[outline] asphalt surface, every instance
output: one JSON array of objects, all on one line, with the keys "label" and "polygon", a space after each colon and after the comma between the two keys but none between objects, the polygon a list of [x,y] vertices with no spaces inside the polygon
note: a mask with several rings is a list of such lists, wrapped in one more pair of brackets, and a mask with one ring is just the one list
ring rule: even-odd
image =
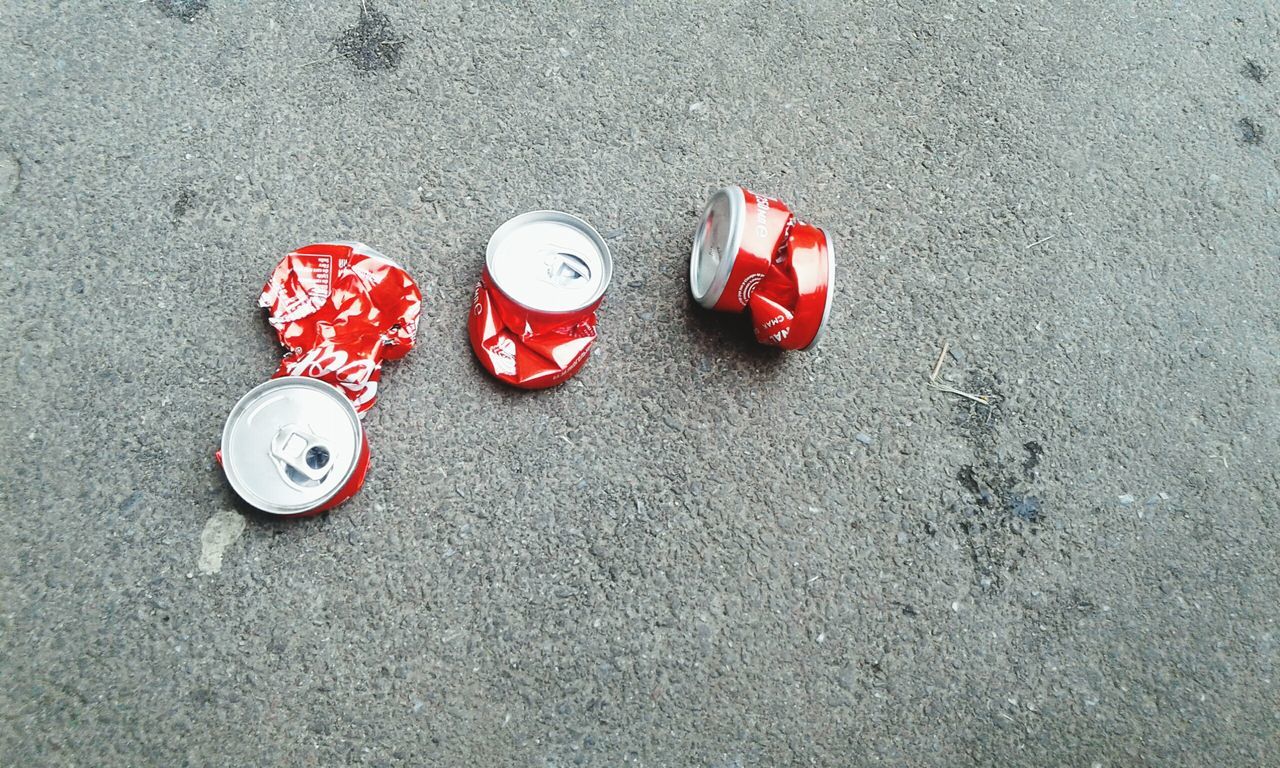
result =
[{"label": "asphalt surface", "polygon": [[[7,766],[452,765],[481,766],[1280,765],[1280,557],[1276,556],[1280,441],[1280,16],[1270,3],[1018,3],[520,3],[248,3],[217,0],[53,4],[4,1],[0,29],[0,321],[4,325],[0,462],[0,764]],[[211,456],[228,409],[275,368],[280,352],[254,300],[274,262],[295,246],[321,239],[361,239],[405,264],[427,295],[418,350],[386,369],[379,402],[366,420],[375,456],[367,487],[347,506],[315,520],[280,522],[253,516],[235,502]],[[579,377],[557,390],[524,394],[493,383],[472,360],[463,325],[488,234],[508,216],[543,206],[579,213],[608,237],[617,263],[595,355]],[[837,239],[837,294],[827,337],[810,353],[777,353],[755,346],[742,318],[696,312],[687,297],[687,252],[700,206],[713,188],[735,181],[782,198]],[[924,386],[945,341],[941,382],[994,400],[990,407]]]}]

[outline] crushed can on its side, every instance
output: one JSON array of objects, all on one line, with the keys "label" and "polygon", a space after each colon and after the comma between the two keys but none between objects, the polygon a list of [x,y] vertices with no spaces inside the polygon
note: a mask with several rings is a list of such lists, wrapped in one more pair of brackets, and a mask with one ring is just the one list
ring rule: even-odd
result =
[{"label": "crushed can on its side", "polygon": [[750,191],[738,186],[730,186],[715,192],[706,206],[693,243],[690,262],[690,286],[693,297],[702,307],[727,312],[739,312],[745,309],[754,290],[765,277],[793,222],[792,212],[783,202]]},{"label": "crushed can on its side", "polygon": [[758,343],[789,349],[808,349],[818,342],[828,322],[834,290],[834,248],[828,232],[798,219],[784,203],[733,185],[713,193],[695,233],[690,264],[690,289],[693,297],[702,307],[727,312],[749,312]]},{"label": "crushed can on its side", "polygon": [[499,226],[488,242],[484,269],[474,292],[468,323],[470,341],[478,361],[492,375],[508,384],[527,389],[551,387],[568,379],[584,366],[596,338],[597,312],[612,275],[612,258],[605,240],[586,222],[572,214],[546,210],[524,213]]}]

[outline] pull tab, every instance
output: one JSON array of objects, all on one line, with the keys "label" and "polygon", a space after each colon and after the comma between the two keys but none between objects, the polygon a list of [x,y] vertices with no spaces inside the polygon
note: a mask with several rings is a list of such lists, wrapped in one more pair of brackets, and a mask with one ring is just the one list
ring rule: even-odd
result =
[{"label": "pull tab", "polygon": [[552,284],[561,287],[574,287],[581,282],[591,278],[591,270],[587,262],[580,257],[564,251],[553,251],[547,255],[546,260],[547,272],[549,280]]},{"label": "pull tab", "polygon": [[328,476],[332,463],[332,459],[329,449],[321,443],[319,438],[296,425],[290,424],[281,428],[272,439],[270,453],[279,471],[290,482],[299,486],[314,486],[319,484]]}]

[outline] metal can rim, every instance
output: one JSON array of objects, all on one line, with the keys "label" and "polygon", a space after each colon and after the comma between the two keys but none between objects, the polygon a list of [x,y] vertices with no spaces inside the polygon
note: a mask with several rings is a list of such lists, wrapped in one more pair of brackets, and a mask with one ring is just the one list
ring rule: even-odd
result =
[{"label": "metal can rim", "polygon": [[807,350],[813,348],[825,334],[833,301],[834,291],[834,269],[835,265],[834,242],[826,228],[817,227],[823,236],[826,251],[827,267],[826,294],[824,310],[820,323],[812,341],[803,349]]},{"label": "metal can rim", "polygon": [[359,445],[364,441],[363,426],[353,405],[336,387],[317,379],[301,376],[285,376],[271,379],[256,386],[240,398],[230,411],[225,423],[220,444],[223,470],[234,491],[244,500],[263,512],[275,516],[287,517],[299,515],[322,507],[340,493],[360,464],[359,458],[363,448],[357,448],[356,454],[331,492],[320,498],[303,505],[278,505],[267,503],[260,495],[243,485],[234,469],[234,451],[228,451],[231,428],[233,423],[255,399],[270,389],[301,385],[331,394],[334,400],[339,403],[357,431]]},{"label": "metal can rim", "polygon": [[[485,268],[495,288],[499,290],[507,300],[531,312],[554,315],[565,315],[583,311],[597,305],[604,295],[612,278],[612,257],[609,247],[598,231],[582,218],[566,212],[552,209],[538,209],[520,214],[505,221],[492,233],[486,245]],[[590,239],[600,252],[604,274],[597,289],[591,294],[589,299],[574,307],[554,310],[530,306],[516,299],[510,291],[505,290],[496,276],[492,261],[497,243],[501,242],[501,237],[534,219],[555,220],[577,227]]]},{"label": "metal can rim", "polygon": [[[719,189],[713,193],[704,208],[691,250],[689,276],[691,293],[696,302],[707,308],[713,308],[719,301],[732,273],[741,243],[746,204],[743,186],[731,185]],[[722,195],[728,200],[730,219],[728,227],[729,239],[725,245],[721,260],[706,292],[699,296],[696,277],[705,239],[707,219],[712,207]]]}]

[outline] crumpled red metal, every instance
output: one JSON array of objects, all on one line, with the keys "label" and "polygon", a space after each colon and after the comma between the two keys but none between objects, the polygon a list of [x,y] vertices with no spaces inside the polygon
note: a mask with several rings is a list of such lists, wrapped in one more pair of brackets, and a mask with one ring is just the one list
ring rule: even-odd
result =
[{"label": "crumpled red metal", "polygon": [[830,298],[834,255],[826,231],[796,219],[787,234],[785,247],[778,250],[768,270],[749,298],[748,305],[756,338],[762,344],[791,349],[806,349],[816,342],[826,321]]},{"label": "crumpled red metal", "polygon": [[415,281],[397,264],[361,243],[317,243],[295,250],[279,262],[264,287],[258,303],[268,309],[270,322],[287,351],[273,378],[288,375],[314,377],[335,386],[350,399],[361,417],[375,403],[383,360],[401,358],[413,348],[421,307],[422,295]]},{"label": "crumpled red metal", "polygon": [[477,358],[482,366],[498,379],[521,388],[534,389],[555,386],[575,374],[586,363],[596,336],[597,318],[595,313],[602,301],[572,313],[547,313],[528,309],[508,297],[495,287],[486,267],[476,287],[468,323],[469,336]]}]

